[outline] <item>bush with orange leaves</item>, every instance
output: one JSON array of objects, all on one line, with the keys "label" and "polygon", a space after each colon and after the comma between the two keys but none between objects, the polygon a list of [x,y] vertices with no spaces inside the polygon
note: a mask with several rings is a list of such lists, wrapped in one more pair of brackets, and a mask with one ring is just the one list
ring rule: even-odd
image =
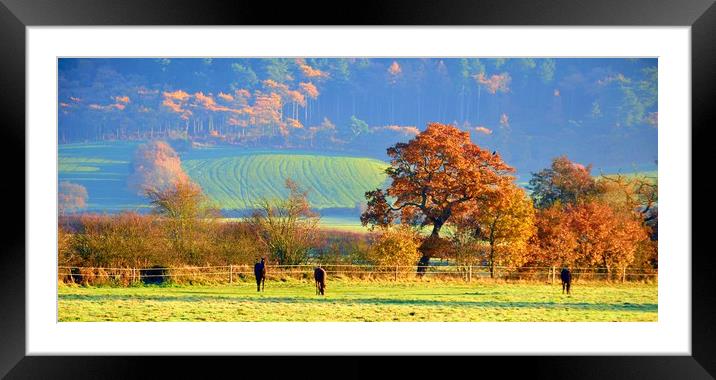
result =
[{"label": "bush with orange leaves", "polygon": [[419,246],[420,248],[420,239],[418,234],[411,227],[404,225],[387,228],[381,228],[379,234],[367,254],[367,259],[378,268],[405,273],[415,271],[417,263],[420,257]]}]

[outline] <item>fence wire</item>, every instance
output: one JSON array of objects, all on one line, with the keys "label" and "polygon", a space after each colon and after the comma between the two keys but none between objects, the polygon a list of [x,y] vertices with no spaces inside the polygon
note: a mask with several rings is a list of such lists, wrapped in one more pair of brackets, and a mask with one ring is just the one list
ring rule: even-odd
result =
[{"label": "fence wire", "polygon": [[[460,279],[468,281],[492,278],[510,280],[533,280],[553,282],[560,282],[560,267],[517,267],[449,264],[427,265],[422,273],[417,273],[417,266],[380,266],[360,264],[329,264],[320,266],[332,277],[391,279],[401,279],[418,276]],[[248,265],[226,265],[222,266],[166,267],[131,268],[127,267],[84,267],[58,266],[58,275],[61,279],[73,282],[92,282],[97,278],[129,282],[162,282],[168,279],[177,280],[181,279],[188,280],[199,279],[208,277],[214,281],[231,283],[235,280],[243,280],[254,275],[253,267]],[[657,270],[646,270],[631,268],[608,271],[604,268],[572,268],[571,272],[573,281],[586,280],[601,280],[642,281],[655,279],[659,276]],[[312,278],[313,270],[317,265],[267,265],[267,279],[273,279],[287,277]]]}]

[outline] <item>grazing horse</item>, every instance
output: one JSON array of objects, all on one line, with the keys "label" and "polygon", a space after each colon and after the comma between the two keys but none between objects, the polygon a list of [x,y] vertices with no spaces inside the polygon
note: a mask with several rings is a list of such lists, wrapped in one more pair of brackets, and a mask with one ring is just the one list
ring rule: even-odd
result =
[{"label": "grazing horse", "polygon": [[326,285],[325,283],[327,275],[325,270],[319,266],[314,269],[314,277],[316,288],[316,294],[324,295]]},{"label": "grazing horse", "polygon": [[256,279],[257,287],[257,291],[262,291],[264,288],[267,270],[266,269],[265,258],[261,258],[260,263],[256,263],[254,267],[254,272]]},{"label": "grazing horse", "polygon": [[566,294],[570,294],[571,282],[571,273],[569,269],[565,267],[561,271],[560,276],[560,278],[561,276],[563,295],[566,289]]}]

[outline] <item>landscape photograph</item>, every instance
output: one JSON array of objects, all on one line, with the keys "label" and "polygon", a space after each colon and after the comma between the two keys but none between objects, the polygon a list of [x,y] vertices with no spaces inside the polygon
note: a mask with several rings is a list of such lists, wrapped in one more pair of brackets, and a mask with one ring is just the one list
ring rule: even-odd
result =
[{"label": "landscape photograph", "polygon": [[57,322],[658,322],[658,58],[468,57],[291,57],[237,57],[57,58],[57,129],[57,174]]}]

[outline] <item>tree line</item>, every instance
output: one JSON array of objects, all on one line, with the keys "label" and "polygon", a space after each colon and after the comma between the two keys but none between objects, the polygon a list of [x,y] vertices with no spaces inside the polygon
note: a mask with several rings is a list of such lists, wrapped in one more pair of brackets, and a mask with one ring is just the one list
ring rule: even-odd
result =
[{"label": "tree line", "polygon": [[[366,192],[367,207],[361,218],[362,223],[372,228],[387,229],[400,225],[430,229],[430,235],[420,241],[418,273],[424,272],[432,257],[456,257],[489,265],[493,274],[495,266],[556,265],[605,268],[608,275],[615,269],[623,269],[631,265],[657,267],[657,183],[645,177],[618,175],[593,177],[591,168],[571,161],[565,156],[555,158],[550,167],[533,174],[526,191],[515,184],[514,169],[505,163],[496,151],[490,152],[472,143],[469,134],[450,125],[431,123],[426,130],[407,143],[399,143],[389,148],[390,166],[386,171],[392,183],[386,188]],[[443,232],[446,225],[451,231]]]},{"label": "tree line", "polygon": [[[516,139],[523,136],[539,136],[544,125],[581,134],[617,133],[623,136],[644,136],[637,127],[656,126],[658,116],[656,108],[657,71],[654,61],[582,61],[521,58],[503,59],[454,58],[398,59],[372,58],[308,58],[235,59],[188,59],[136,60],[134,72],[122,64],[102,68],[102,60],[78,60],[76,69],[60,69],[58,109],[60,142],[78,142],[92,140],[141,140],[157,138],[175,138],[189,144],[233,144],[248,146],[346,150],[368,152],[372,155],[397,138],[413,137],[428,120],[443,120],[475,133],[507,155]],[[571,134],[560,133],[562,138],[574,138]]]}]

